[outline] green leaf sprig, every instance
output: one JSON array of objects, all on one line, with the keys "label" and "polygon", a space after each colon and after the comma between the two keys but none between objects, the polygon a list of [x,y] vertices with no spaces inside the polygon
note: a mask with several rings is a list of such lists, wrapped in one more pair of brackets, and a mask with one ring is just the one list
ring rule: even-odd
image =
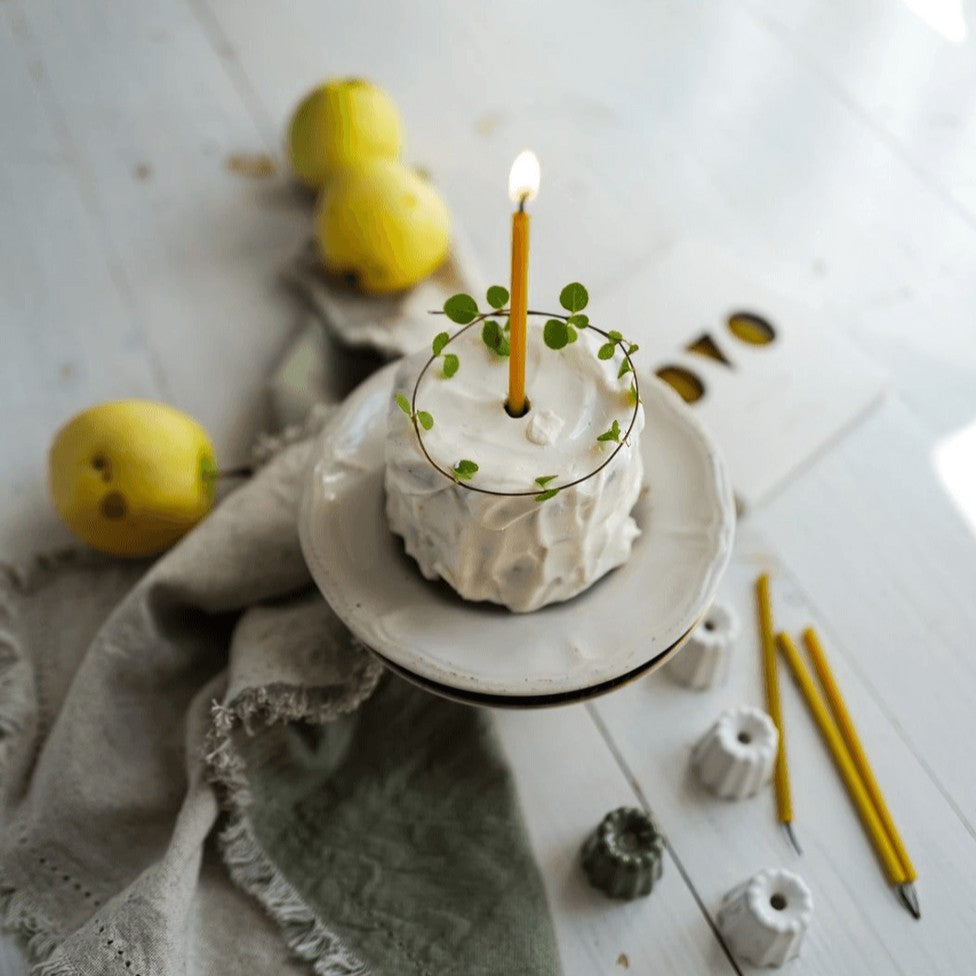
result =
[{"label": "green leaf sprig", "polygon": [[450,320],[458,324],[465,325],[473,321],[479,313],[476,301],[470,295],[459,293],[447,299],[443,307],[444,312]]},{"label": "green leaf sprig", "polygon": [[589,324],[588,316],[581,312],[587,306],[589,298],[586,288],[577,281],[563,287],[559,297],[560,303],[570,314],[564,319],[551,318],[545,323],[543,334],[545,344],[556,351],[576,341],[578,337],[578,330],[586,328]]},{"label": "green leaf sprig", "polygon": [[614,419],[610,428],[606,431],[597,437],[597,441],[603,443],[612,442],[619,443],[621,434],[620,426],[618,421]]},{"label": "green leaf sprig", "polygon": [[432,341],[432,348],[434,356],[443,358],[441,374],[444,378],[451,378],[456,374],[460,366],[459,357],[455,354],[451,353],[443,354],[443,351],[449,342],[451,337],[448,332],[444,331],[437,334]]},{"label": "green leaf sprig", "polygon": [[510,344],[508,335],[509,325],[509,318],[505,319],[504,323],[489,316],[496,315],[500,316],[507,313],[506,305],[509,301],[510,295],[509,290],[500,285],[492,285],[487,289],[486,298],[489,305],[493,311],[486,314],[486,319],[482,327],[481,336],[483,343],[496,355],[503,358],[510,356]]},{"label": "green leaf sprig", "polygon": [[509,325],[507,319],[504,326],[494,319],[489,319],[484,322],[481,334],[482,342],[494,353],[500,357],[508,357],[510,353],[510,344],[508,334]]},{"label": "green leaf sprig", "polygon": [[626,340],[619,331],[611,330],[607,333],[608,341],[601,345],[597,354],[601,360],[609,360],[614,356],[618,344],[626,353],[618,372],[618,380],[622,378],[632,371],[632,365],[627,357],[638,351],[639,347],[636,343],[631,343]]},{"label": "green leaf sprig", "polygon": [[461,325],[469,324],[479,317],[485,320],[481,333],[482,340],[488,349],[500,357],[510,356],[510,347],[508,335],[509,325],[508,317],[502,324],[500,318],[507,315],[509,310],[505,307],[510,298],[509,290],[499,285],[492,285],[487,289],[486,298],[491,311],[481,312],[475,299],[468,294],[460,293],[450,297],[444,304],[443,311],[450,320]]},{"label": "green leaf sprig", "polygon": [[452,469],[455,482],[459,482],[462,480],[471,480],[479,469],[479,465],[473,461],[468,459],[461,459]]},{"label": "green leaf sprig", "polygon": [[425,431],[431,430],[434,424],[434,420],[431,414],[426,411],[420,411],[412,412],[410,400],[401,392],[397,392],[395,396],[395,401],[399,408],[412,420],[419,424]]},{"label": "green leaf sprig", "polygon": [[508,290],[502,286],[498,285],[488,287],[486,295],[487,301],[493,310],[499,311],[503,309],[510,298],[510,294]]},{"label": "green leaf sprig", "polygon": [[556,478],[558,475],[548,475],[535,478],[535,483],[544,490],[533,497],[536,502],[544,502],[558,495],[561,490],[559,487],[546,489],[546,485]]},{"label": "green leaf sprig", "polygon": [[[478,320],[484,320],[481,332],[482,342],[500,357],[510,356],[509,319],[502,324],[497,320],[510,311],[505,306],[511,297],[508,290],[499,284],[487,288],[486,297],[492,311],[481,312],[475,299],[468,294],[460,293],[450,297],[444,304],[443,311],[451,321],[461,325],[467,325]],[[589,304],[588,290],[580,282],[572,282],[561,289],[559,302],[569,315],[548,318],[543,329],[543,339],[548,348],[559,350],[577,341],[579,331],[590,326],[589,318],[582,310]],[[634,370],[629,357],[638,351],[639,346],[626,340],[619,331],[611,330],[606,335],[608,340],[598,347],[598,359],[607,360],[613,358],[619,345],[624,355],[618,373],[618,379],[622,379]],[[454,376],[459,365],[456,355],[448,354],[442,375]],[[434,355],[438,357],[450,338],[447,332],[441,332],[434,340],[433,347]]]}]

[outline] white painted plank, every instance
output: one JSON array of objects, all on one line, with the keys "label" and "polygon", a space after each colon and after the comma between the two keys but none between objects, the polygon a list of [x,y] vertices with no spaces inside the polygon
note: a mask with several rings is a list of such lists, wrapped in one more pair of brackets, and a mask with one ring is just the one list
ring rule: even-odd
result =
[{"label": "white painted plank", "polygon": [[533,850],[542,873],[556,929],[564,976],[618,976],[628,968],[638,974],[660,972],[682,976],[734,972],[669,855],[661,878],[649,896],[630,902],[612,901],[588,885],[578,859],[582,843],[607,812],[618,806],[638,806],[638,800],[583,706],[572,706],[538,712],[495,712],[496,725],[513,767]]},{"label": "white painted plank", "polygon": [[976,78],[976,5],[970,0],[902,0],[901,4],[878,0],[856,0],[840,5],[800,3],[783,4],[770,0],[746,0],[759,18],[837,91],[925,177],[944,192],[948,201],[976,219],[976,189],[971,162],[976,149],[976,106],[973,99]]},{"label": "white painted plank", "polygon": [[[928,775],[928,771],[878,704],[851,660],[856,649],[834,637],[843,620],[827,623],[813,611],[767,547],[768,538],[745,526],[721,595],[737,609],[742,627],[727,686],[706,692],[688,691],[659,673],[594,705],[653,806],[664,820],[707,905],[714,910],[725,891],[763,867],[783,866],[799,872],[811,887],[815,903],[813,924],[795,971],[803,976],[844,972],[958,974],[967,971],[976,950],[976,936],[971,927],[971,906],[976,898],[976,841]],[[914,923],[889,889],[838,777],[794,687],[781,668],[781,686],[797,832],[805,854],[794,855],[776,821],[771,786],[749,801],[718,801],[701,788],[689,770],[690,747],[725,707],[745,703],[763,706],[764,699],[752,585],[757,574],[770,571],[776,626],[796,632],[812,623],[817,625],[887,799],[917,868],[923,920]],[[939,704],[922,696],[914,720],[937,721]],[[840,569],[837,575],[851,585],[851,575]]]},{"label": "white painted plank", "polygon": [[767,539],[774,540],[778,555],[850,652],[858,669],[966,819],[972,831],[976,826],[976,769],[969,760],[969,740],[973,730],[972,703],[976,698],[976,666],[971,651],[976,627],[976,527],[967,524],[951,502],[935,471],[932,439],[897,400],[891,400],[812,470],[754,515],[754,523]]},{"label": "white painted plank", "polygon": [[55,517],[45,491],[46,452],[53,433],[65,419],[94,400],[138,394],[154,396],[160,391],[144,335],[131,320],[116,287],[115,268],[101,247],[99,229],[84,201],[84,188],[78,180],[70,146],[58,121],[49,119],[40,92],[44,82],[43,68],[27,51],[22,23],[6,8],[0,11],[0,109],[5,131],[0,159],[0,211],[3,215],[3,231],[0,235],[0,318],[5,347],[0,362],[2,416],[0,442],[0,557],[23,558],[37,549],[66,544],[70,539]]},{"label": "white painted plank", "polygon": [[[5,87],[4,194],[19,235],[5,235],[4,251],[16,252],[2,272],[17,315],[17,352],[10,360],[9,408],[19,407],[25,422],[13,443],[16,493],[33,500],[16,508],[19,525],[45,519],[43,456],[51,433],[74,409],[114,395],[161,396],[200,419],[214,437],[220,458],[232,465],[241,461],[263,420],[262,385],[293,327],[295,310],[277,284],[277,269],[308,231],[309,211],[290,191],[283,177],[255,181],[227,169],[231,154],[268,149],[195,17],[187,7],[102,2],[66,9],[55,3],[5,4],[3,71],[11,80]],[[61,385],[68,392],[50,399],[46,392]]]},{"label": "white painted plank", "polygon": [[[881,303],[861,313],[854,334],[861,347],[886,364],[893,374],[902,401],[916,419],[935,441],[948,437],[970,424],[976,416],[976,331],[973,327],[972,309],[976,306],[976,274],[966,280],[933,283],[914,287],[891,303]],[[976,266],[976,253],[971,263]]]}]

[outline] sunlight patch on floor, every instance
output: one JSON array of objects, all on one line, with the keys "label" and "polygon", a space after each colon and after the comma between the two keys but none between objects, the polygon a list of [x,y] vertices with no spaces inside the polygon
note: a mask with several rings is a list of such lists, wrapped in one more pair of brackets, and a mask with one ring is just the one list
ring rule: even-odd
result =
[{"label": "sunlight patch on floor", "polygon": [[903,0],[905,6],[928,26],[953,44],[962,44],[967,38],[967,28],[963,5],[963,0]]},{"label": "sunlight patch on floor", "polygon": [[943,486],[976,535],[976,419],[970,424],[937,443],[933,452],[934,466]]}]

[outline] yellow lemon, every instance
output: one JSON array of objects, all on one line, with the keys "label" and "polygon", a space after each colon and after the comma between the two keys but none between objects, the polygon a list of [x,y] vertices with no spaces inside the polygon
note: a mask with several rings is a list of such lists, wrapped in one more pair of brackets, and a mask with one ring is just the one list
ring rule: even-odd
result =
[{"label": "yellow lemon", "polygon": [[165,404],[140,399],[104,403],[78,414],[57,433],[49,453],[49,488],[56,510],[72,532],[91,546],[109,554],[134,557],[152,555],[171,546],[208,513],[213,504],[216,467],[213,448],[205,431],[193,418]]},{"label": "yellow lemon", "polygon": [[375,158],[397,159],[402,145],[402,125],[396,105],[385,91],[365,80],[352,78],[331,81],[311,91],[300,103],[292,119],[289,132],[288,149],[292,167],[299,180],[314,189],[321,189],[340,169]]},{"label": "yellow lemon", "polygon": [[344,171],[321,196],[316,216],[316,233],[320,256],[327,271],[342,276],[366,293],[396,292],[410,287],[434,271],[446,259],[450,241],[450,217],[446,206],[432,185],[411,169],[395,161],[375,161],[360,167]]}]

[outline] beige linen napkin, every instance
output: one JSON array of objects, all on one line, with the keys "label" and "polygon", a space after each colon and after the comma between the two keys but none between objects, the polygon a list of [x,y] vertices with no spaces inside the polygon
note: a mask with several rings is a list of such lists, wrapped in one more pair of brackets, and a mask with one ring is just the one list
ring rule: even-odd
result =
[{"label": "beige linen napkin", "polygon": [[510,777],[484,712],[438,700],[381,671],[313,589],[298,544],[296,513],[313,442],[309,428],[280,443],[265,464],[175,548],[150,566],[74,554],[40,562],[27,573],[3,572],[0,588],[0,799],[5,827],[0,842],[0,911],[47,976],[219,976],[224,973],[417,974],[555,973],[558,967],[543,889],[526,842]]}]

